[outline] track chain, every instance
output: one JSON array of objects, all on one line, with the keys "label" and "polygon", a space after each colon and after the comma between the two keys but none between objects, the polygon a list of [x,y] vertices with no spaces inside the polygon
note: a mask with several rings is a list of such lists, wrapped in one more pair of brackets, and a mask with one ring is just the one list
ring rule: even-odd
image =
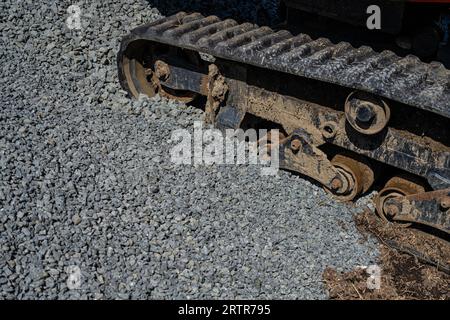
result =
[{"label": "track chain", "polygon": [[[262,27],[249,23],[238,24],[236,21],[229,19],[222,21],[216,16],[204,16],[198,13],[188,14],[180,11],[180,13],[137,28],[123,39],[119,55],[119,71],[121,58],[130,43],[137,40],[148,40],[167,44],[206,53],[224,59],[336,84],[346,87],[362,90],[450,118],[450,72],[439,62],[424,63],[414,56],[400,57],[389,51],[377,52],[366,46],[355,48],[344,42],[333,44],[328,39],[320,38],[315,40],[304,34],[293,36],[289,31],[275,31],[267,27]],[[126,87],[123,74],[121,74],[122,85]]]}]

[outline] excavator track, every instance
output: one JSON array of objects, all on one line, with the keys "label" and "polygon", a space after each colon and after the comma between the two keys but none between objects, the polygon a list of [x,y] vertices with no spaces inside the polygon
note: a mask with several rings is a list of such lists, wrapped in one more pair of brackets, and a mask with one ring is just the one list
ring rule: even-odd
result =
[{"label": "excavator track", "polygon": [[[440,63],[425,63],[413,56],[400,57],[389,51],[377,52],[366,46],[355,48],[344,42],[335,44],[324,38],[314,39],[304,34],[294,35],[284,30],[277,31],[249,23],[240,24],[231,19],[221,20],[215,16],[206,17],[198,13],[181,13],[138,27],[123,39],[118,56],[119,79],[123,88],[135,97],[144,94],[151,96],[158,93],[166,97],[188,102],[199,96],[206,97],[206,120],[220,128],[239,128],[248,114],[279,125],[284,131],[280,143],[280,167],[306,175],[316,180],[338,199],[349,201],[366,192],[373,186],[380,168],[395,168],[408,176],[405,180],[393,179],[398,184],[388,183],[376,200],[378,215],[388,222],[402,223],[406,226],[416,224],[434,228],[448,235],[450,230],[450,72]],[[420,180],[415,188],[406,188],[415,178]]]},{"label": "excavator track", "polygon": [[[181,12],[173,16],[136,28],[123,40],[119,54],[121,56],[131,42],[141,39],[162,43],[206,53],[216,57],[309,78],[332,83],[369,92],[412,106],[433,112],[448,118],[450,117],[450,72],[439,62],[428,64],[422,62],[415,56],[400,57],[389,51],[378,53],[366,46],[354,48],[347,43],[334,44],[324,37],[314,40],[304,34],[294,36],[289,32],[284,30],[276,32],[267,27],[262,27],[249,23],[240,24],[230,19],[223,21],[214,16],[205,17],[199,13],[189,14]],[[123,73],[120,80],[124,83]]]}]

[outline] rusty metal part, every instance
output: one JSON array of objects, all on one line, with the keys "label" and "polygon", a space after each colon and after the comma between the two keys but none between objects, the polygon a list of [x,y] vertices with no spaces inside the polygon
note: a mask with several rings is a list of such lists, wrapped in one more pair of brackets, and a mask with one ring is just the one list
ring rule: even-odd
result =
[{"label": "rusty metal part", "polygon": [[208,90],[207,88],[208,76],[199,70],[186,69],[180,66],[171,63],[168,67],[168,76],[163,80],[159,77],[159,84],[165,88],[165,90],[169,89],[180,92],[189,92],[201,95],[207,95]]},{"label": "rusty metal part", "polygon": [[[389,203],[391,199],[398,199],[410,195],[421,194],[425,192],[425,187],[416,181],[412,177],[402,176],[397,176],[392,178],[387,182],[385,186],[378,194],[374,201],[375,203],[376,211],[380,218],[387,222],[393,222],[393,218],[399,211],[399,209]],[[411,226],[411,223],[403,223],[399,222],[402,226],[407,227]]]},{"label": "rusty metal part", "polygon": [[[284,143],[286,138],[285,134],[279,131],[278,130],[277,135],[278,135],[277,140],[278,141],[281,143]],[[268,131],[268,132],[265,137],[267,142],[268,141],[271,142],[272,140],[272,135],[273,131]],[[258,141],[260,141],[259,139]]]},{"label": "rusty metal part", "polygon": [[301,129],[298,129],[280,143],[280,167],[289,170],[298,172],[307,176],[319,182],[328,189],[333,191],[332,193],[343,200],[350,200],[355,197],[348,198],[348,194],[352,194],[354,187],[354,181],[352,175],[344,169],[333,165],[325,153],[315,146],[307,132]]},{"label": "rusty metal part", "polygon": [[197,93],[190,91],[179,90],[170,88],[163,85],[160,80],[153,79],[153,82],[158,89],[155,91],[163,97],[185,103],[189,103],[193,101],[197,97]]},{"label": "rusty metal part", "polygon": [[206,106],[205,111],[205,122],[209,124],[214,124],[219,107],[224,101],[227,93],[229,89],[227,84],[226,84],[224,76],[220,74],[220,72],[217,66],[213,64],[209,65],[208,80],[208,93]]},{"label": "rusty metal part", "polygon": [[360,194],[368,192],[372,186],[375,180],[375,168],[374,164],[370,163],[365,157],[354,154],[347,153],[337,155],[333,158],[332,163],[344,165],[350,169],[355,175],[358,185],[358,189]]},{"label": "rusty metal part", "polygon": [[341,179],[337,178],[334,178],[332,181],[330,186],[333,191],[335,191],[341,189],[343,187],[343,183]]},{"label": "rusty metal part", "polygon": [[291,146],[290,144],[292,151],[297,152],[300,150],[301,146],[301,141],[299,139],[295,139],[291,141]]},{"label": "rusty metal part", "polygon": [[[450,156],[449,147],[437,141],[427,140],[404,131],[391,127],[385,129],[382,134],[368,136],[359,134],[354,134],[347,129],[345,113],[319,101],[315,97],[312,101],[306,96],[295,96],[295,92],[301,91],[303,87],[313,86],[301,79],[286,82],[292,85],[292,91],[284,93],[286,86],[280,74],[272,74],[269,81],[247,65],[237,65],[217,58],[215,63],[204,67],[208,71],[196,72],[190,69],[178,71],[178,67],[167,59],[171,67],[171,73],[165,84],[166,91],[169,87],[188,89],[187,92],[195,91],[208,97],[206,108],[206,122],[215,123],[218,128],[238,128],[245,114],[249,113],[261,118],[281,125],[287,133],[291,133],[298,128],[303,128],[308,134],[312,144],[318,146],[329,143],[353,152],[421,176],[429,180],[430,184],[445,188],[447,181],[450,181],[450,171],[448,167],[450,163]],[[247,82],[251,76],[252,86]],[[444,130],[443,136],[447,136]]]},{"label": "rusty metal part", "polygon": [[393,219],[396,216],[400,213],[400,209],[397,205],[391,204],[385,204],[383,207],[383,209],[388,216]]},{"label": "rusty metal part", "polygon": [[[209,90],[206,117],[208,122],[214,123],[219,127],[238,127],[247,112],[262,118],[282,125],[287,133],[291,133],[297,128],[303,128],[308,131],[315,145],[330,143],[389,165],[426,178],[434,188],[444,188],[450,184],[450,162],[449,141],[445,137],[450,137],[448,119],[443,118],[443,132],[438,134],[440,141],[429,139],[420,132],[412,134],[406,130],[389,127],[381,133],[372,136],[351,134],[347,129],[345,113],[335,108],[336,101],[329,101],[322,103],[316,98],[297,96],[296,92],[303,92],[308,96],[307,89],[317,85],[315,90],[330,93],[347,91],[343,88],[326,82],[311,81],[308,77],[321,80],[317,75],[301,73],[302,77],[295,77],[297,68],[301,68],[311,57],[316,57],[315,53],[328,52],[327,41],[312,42],[305,34],[293,38],[286,32],[271,33],[267,28],[261,30],[250,24],[238,25],[228,22],[220,25],[197,14],[189,15],[181,13],[178,15],[146,26],[136,30],[132,37],[125,39],[118,57],[119,75],[124,88],[134,93],[141,91],[123,76],[124,65],[138,50],[134,46],[144,43],[150,46],[168,44],[207,53],[215,57],[214,64],[219,70],[221,84],[214,86],[208,70],[204,72],[209,81],[193,76],[191,87],[197,88],[214,87],[221,89],[228,87],[226,96],[218,102],[214,95],[213,90]],[[364,71],[364,65],[355,64],[340,60],[341,54],[353,52],[349,46],[337,45],[331,57],[326,55],[316,61],[318,65],[308,70],[314,73],[335,59],[343,63],[338,70],[345,71],[347,67],[355,71],[360,66]],[[273,69],[271,61],[281,55],[295,54],[290,50],[305,52],[305,56],[301,55],[289,64],[289,70]],[[438,67],[432,66],[433,71],[423,75],[428,86],[437,78],[446,77]],[[368,60],[370,66],[387,64],[390,56],[381,53],[377,61]],[[410,65],[400,63],[399,70],[395,68],[388,74],[397,76],[408,70]],[[410,76],[406,74],[403,79],[384,87],[386,91],[407,79],[413,83],[417,73]],[[257,49],[269,55],[262,60],[255,58]],[[222,54],[220,48],[235,51],[235,55],[231,56]],[[401,101],[416,106],[420,109],[425,103],[418,105],[408,99]],[[433,95],[426,88],[427,104],[431,101]],[[171,32],[172,28],[179,30],[182,34]],[[397,93],[391,97],[399,98],[403,93]],[[347,83],[346,86],[356,88],[352,83]],[[284,71],[270,73],[270,69]],[[382,89],[374,90],[383,95]],[[423,66],[422,71],[426,70],[429,66]],[[417,110],[411,110],[410,114],[414,114]],[[262,66],[261,61],[267,62]],[[268,67],[260,70],[259,67]],[[333,75],[337,74],[335,68]]]},{"label": "rusty metal part", "polygon": [[[132,94],[133,97],[138,98],[140,93],[151,97],[153,97],[156,93],[156,86],[152,83],[147,80],[149,76],[151,77],[152,73],[151,73],[143,67],[141,59],[133,57],[124,56],[121,62],[123,76],[126,82],[128,91]],[[134,50],[139,50],[136,48],[130,48]]]},{"label": "rusty metal part", "polygon": [[198,78],[198,82],[202,83],[206,77],[202,72],[200,65],[200,60],[196,52],[185,50],[181,50],[182,54],[174,48],[170,48],[169,53],[158,56],[150,57],[155,61],[152,68],[147,68],[147,73],[153,76],[146,78],[157,88],[156,92],[162,96],[169,99],[173,99],[181,102],[188,103],[192,102],[199,94],[203,94],[206,92],[201,90],[201,86],[191,86],[195,83],[189,80]]},{"label": "rusty metal part", "polygon": [[333,196],[342,201],[352,201],[358,196],[368,191],[372,185],[375,179],[374,171],[369,163],[364,158],[349,154],[336,154],[331,161],[332,165],[345,174],[348,183],[352,186],[347,194],[336,194],[336,186],[339,186],[339,180],[335,180],[330,189],[326,188],[325,189],[333,194]]},{"label": "rusty metal part", "polygon": [[[282,125],[286,132],[291,132],[300,127],[308,132],[316,145],[330,143],[356,153],[404,170],[427,179],[436,177],[435,172],[439,172],[440,181],[445,188],[445,176],[450,177],[450,170],[444,169],[450,165],[450,148],[435,141],[427,141],[422,137],[418,137],[401,130],[392,127],[388,128],[380,134],[371,136],[359,134],[353,130],[349,130],[344,112],[304,99],[281,94],[259,87],[251,86],[245,90],[246,95],[242,104],[246,105],[248,112],[262,118]],[[324,127],[333,133],[324,137]],[[300,90],[297,86],[292,89]],[[284,83],[280,77],[280,83]]]},{"label": "rusty metal part", "polygon": [[401,175],[400,175],[393,177],[385,184],[385,188],[397,188],[403,191],[404,194],[407,195],[416,194],[425,192],[425,187],[422,182],[418,179],[412,176],[405,174]]},{"label": "rusty metal part", "polygon": [[325,190],[331,190],[334,198],[340,201],[351,201],[355,199],[358,195],[355,177],[352,174],[352,173],[338,166],[334,166],[339,173],[341,178],[334,178],[332,182],[331,189],[325,186]]},{"label": "rusty metal part", "polygon": [[198,94],[205,94],[206,90],[201,90],[201,87],[192,87],[190,79],[198,78],[200,83],[207,76],[203,74],[199,64],[198,54],[191,51],[181,50],[183,54],[178,54],[178,51],[166,53],[160,53],[155,48],[151,49],[142,44],[135,49],[138,53],[132,58],[124,57],[124,74],[128,84],[130,93],[135,97],[144,94],[150,97],[159,94],[164,97],[188,103],[194,100]]},{"label": "rusty metal part", "polygon": [[281,145],[285,144],[287,140],[287,138],[283,133],[278,130],[276,131],[277,135],[276,137],[273,137],[274,130],[273,132],[272,130],[267,132],[267,134],[259,139],[258,140],[256,144],[258,147],[258,151],[259,149],[261,159],[265,161],[269,161],[271,158],[271,154],[272,150],[279,150],[280,146]]},{"label": "rusty metal part", "polygon": [[348,96],[345,103],[345,112],[346,118],[350,125],[357,131],[366,135],[373,135],[379,133],[386,128],[390,118],[391,111],[385,101],[370,94],[358,91],[354,91]]},{"label": "rusty metal part", "polygon": [[450,195],[450,189],[442,190],[416,194],[411,195],[390,197],[385,200],[383,206],[383,210],[389,217],[392,221],[404,223],[416,223],[429,226],[450,234],[450,210],[447,208],[442,208],[442,201]]},{"label": "rusty metal part", "polygon": [[443,197],[441,200],[440,204],[443,209],[450,209],[450,195],[446,195],[448,196]]}]

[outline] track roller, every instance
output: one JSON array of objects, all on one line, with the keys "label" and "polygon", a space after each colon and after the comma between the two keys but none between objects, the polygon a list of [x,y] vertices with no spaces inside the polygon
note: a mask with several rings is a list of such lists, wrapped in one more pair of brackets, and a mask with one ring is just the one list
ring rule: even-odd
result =
[{"label": "track roller", "polygon": [[332,186],[332,189],[324,188],[329,192],[338,200],[343,201],[352,201],[358,196],[368,191],[374,182],[375,176],[373,169],[364,158],[355,155],[343,154],[337,154],[330,162],[332,163],[346,180],[345,183],[347,187],[342,188],[342,183],[336,180],[336,184]]},{"label": "track roller", "polygon": [[[405,176],[395,176],[388,181],[383,189],[379,193],[375,199],[375,204],[377,213],[380,218],[387,222],[394,222],[392,218],[397,213],[395,208],[391,208],[391,207],[385,203],[390,199],[397,197],[401,197],[425,192],[425,187],[417,182],[413,181],[413,179]],[[395,220],[395,223],[404,227],[408,227],[411,226],[411,223],[402,223]]]},{"label": "track roller", "polygon": [[355,91],[349,95],[345,103],[345,112],[346,118],[350,125],[357,131],[366,135],[373,135],[382,131],[387,125],[390,119],[390,109],[386,103],[381,99],[365,92]]}]

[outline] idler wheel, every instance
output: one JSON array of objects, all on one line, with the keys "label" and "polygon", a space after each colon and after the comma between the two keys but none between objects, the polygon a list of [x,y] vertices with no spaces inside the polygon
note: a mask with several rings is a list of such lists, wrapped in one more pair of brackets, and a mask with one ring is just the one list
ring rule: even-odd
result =
[{"label": "idler wheel", "polygon": [[382,131],[387,125],[390,119],[390,110],[387,104],[381,99],[365,92],[356,91],[349,95],[345,103],[345,113],[348,123],[358,132],[367,135],[373,135]]},{"label": "idler wheel", "polygon": [[356,155],[338,154],[332,159],[332,163],[337,169],[341,175],[342,180],[337,179],[332,182],[331,189],[326,188],[327,191],[332,194],[335,199],[342,201],[352,201],[358,196],[368,191],[372,185],[375,179],[375,175],[373,169],[365,159]]},{"label": "idler wheel", "polygon": [[198,66],[201,60],[197,53],[173,47],[167,47],[163,46],[157,47],[149,47],[144,42],[139,45],[139,41],[134,46],[129,48],[130,54],[125,54],[122,63],[126,83],[134,97],[138,98],[141,93],[151,97],[159,94],[164,97],[186,103],[192,102],[198,96],[197,93],[184,90],[175,90],[164,86],[163,83],[170,75],[170,66],[165,62],[165,58],[178,59],[186,64]]},{"label": "idler wheel", "polygon": [[394,220],[395,215],[399,214],[398,208],[387,205],[387,201],[393,198],[406,196],[425,192],[425,188],[421,185],[410,178],[405,176],[395,176],[388,181],[383,189],[379,193],[375,199],[376,212],[381,219],[386,222],[394,222],[401,226],[406,227],[411,226],[411,223],[402,223]]}]

